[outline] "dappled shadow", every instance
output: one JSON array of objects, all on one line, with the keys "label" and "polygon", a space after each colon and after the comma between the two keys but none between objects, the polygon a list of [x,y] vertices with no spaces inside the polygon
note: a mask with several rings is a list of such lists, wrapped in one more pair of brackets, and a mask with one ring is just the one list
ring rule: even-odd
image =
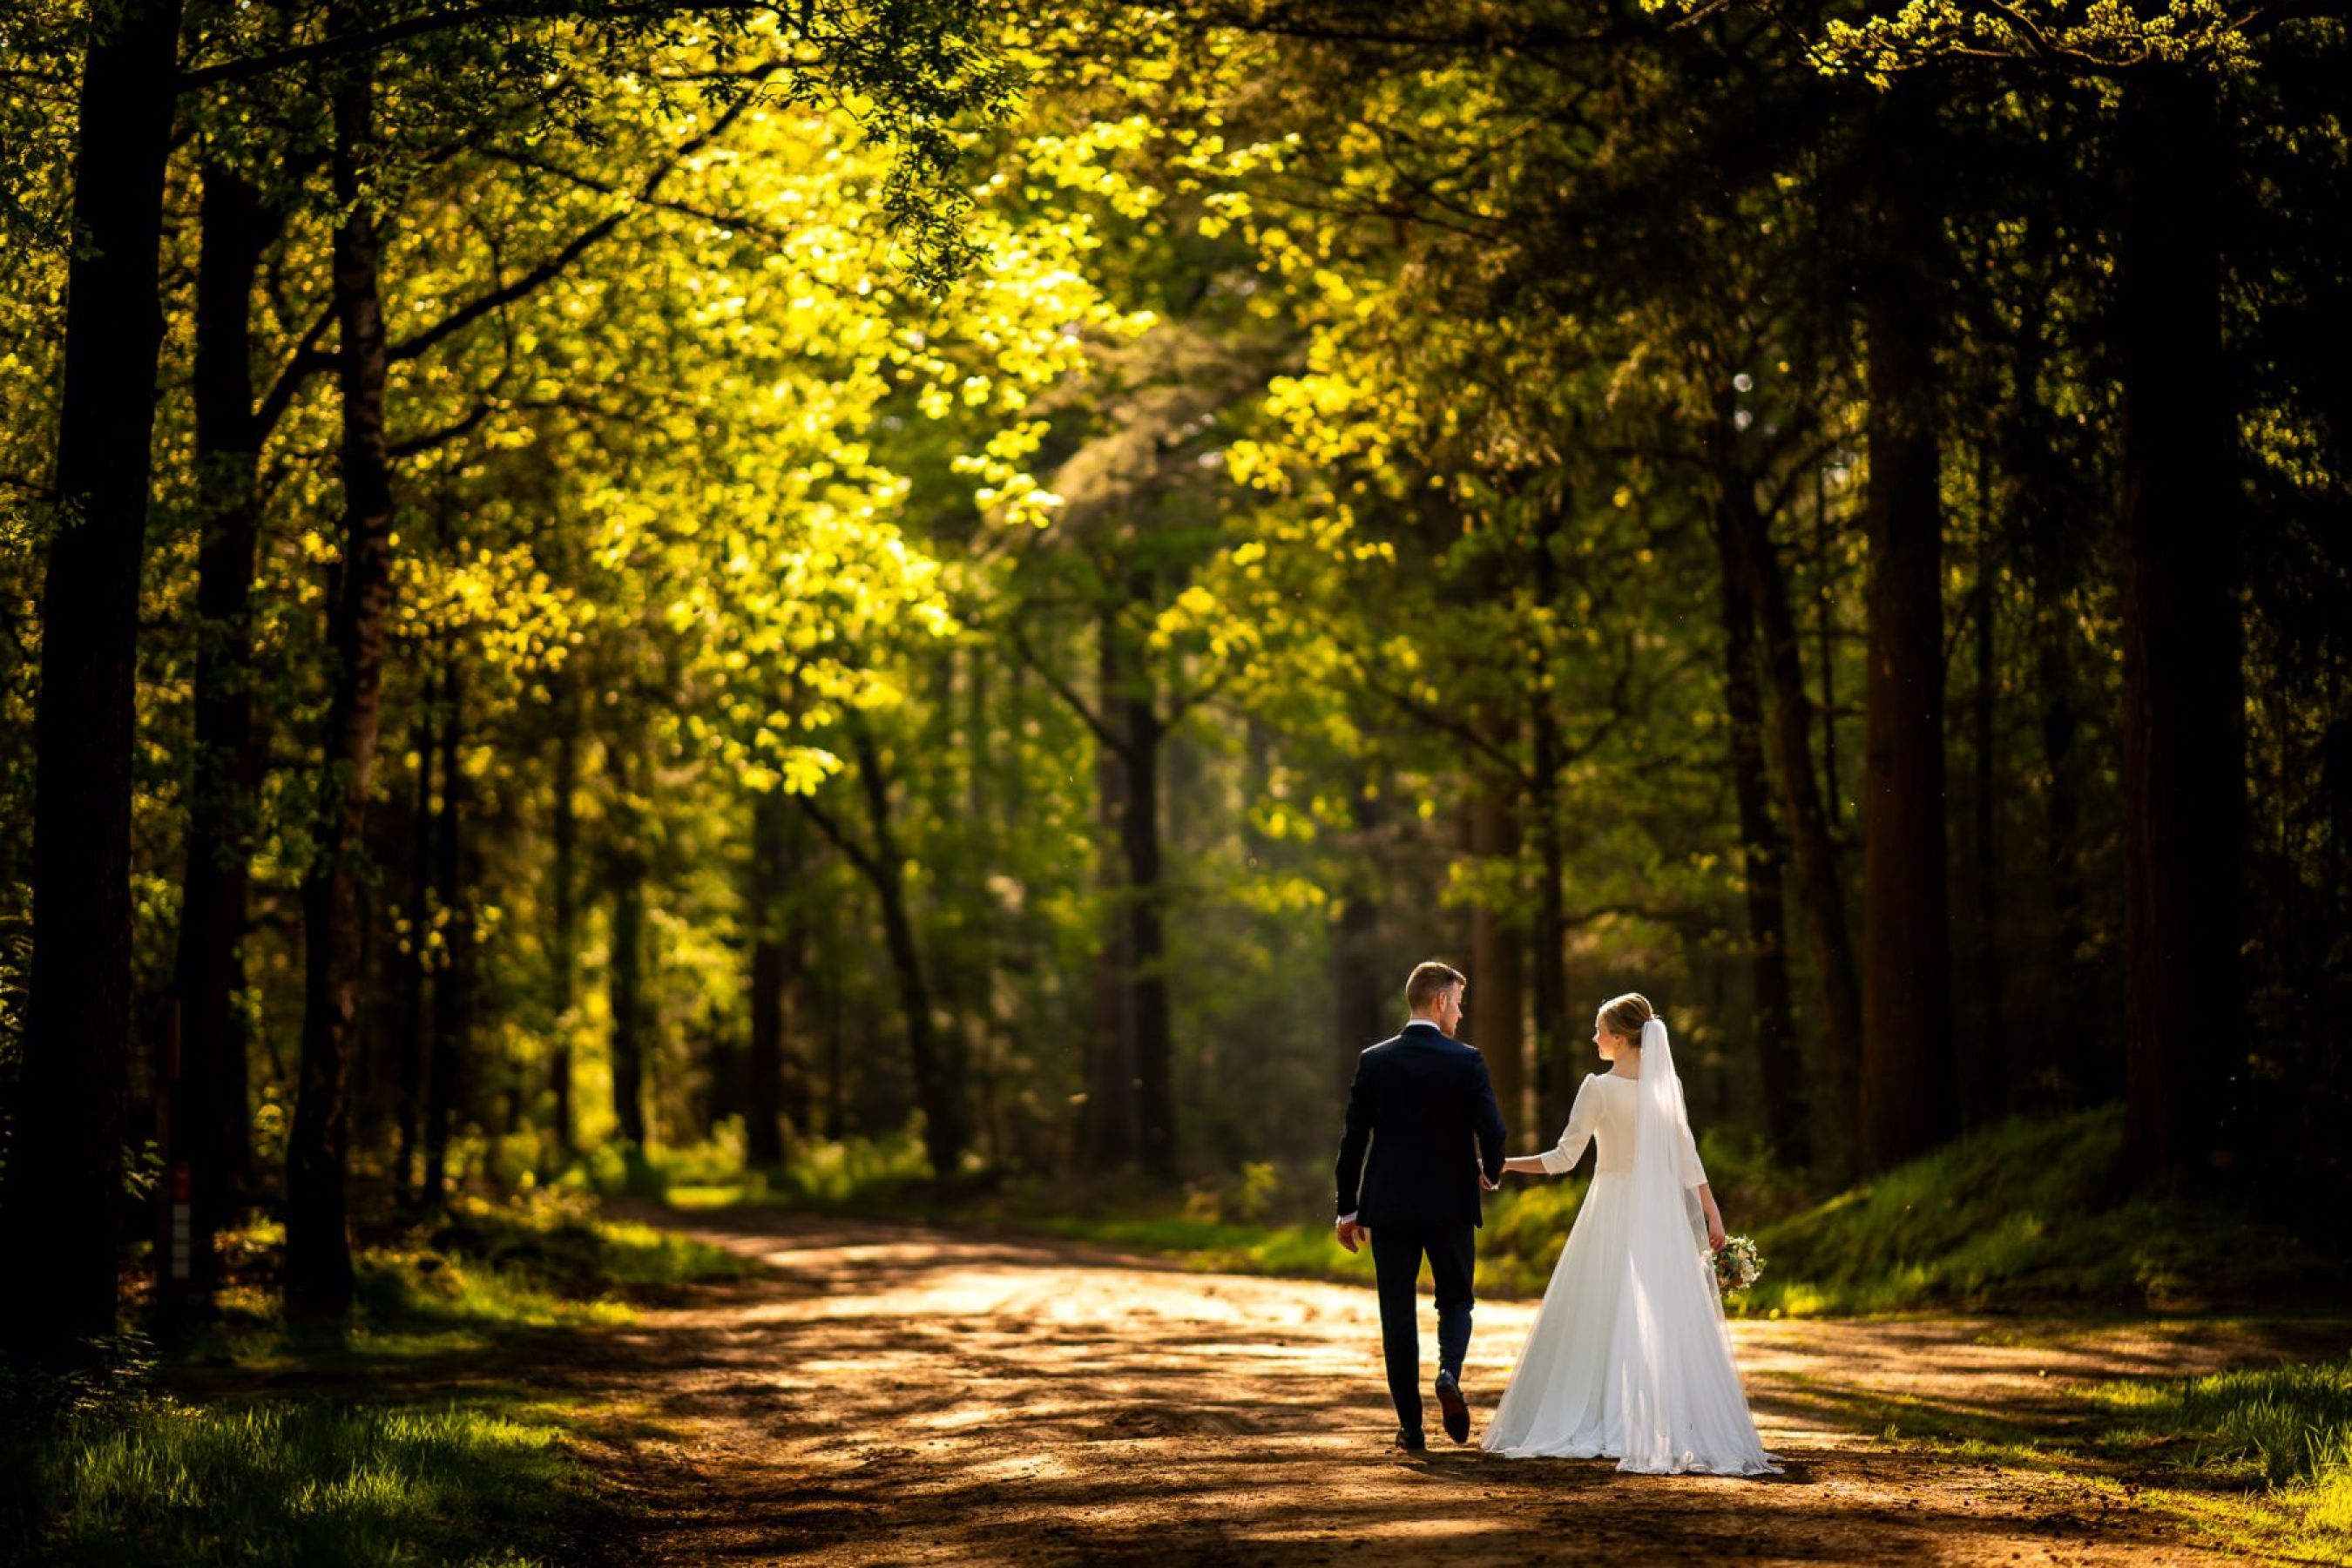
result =
[{"label": "dappled shadow", "polygon": [[[697,1292],[692,1303],[584,1340],[549,1374],[567,1397],[636,1413],[592,1442],[591,1458],[645,1513],[647,1562],[1416,1562],[1460,1554],[1535,1561],[1689,1562],[2197,1561],[2161,1518],[2091,1500],[2052,1475],[1872,1444],[1885,1421],[2035,1427],[2071,1414],[2056,1381],[2226,1355],[2221,1341],[2186,1352],[2124,1328],[2110,1361],[2094,1333],[2028,1344],[1995,1344],[1974,1321],[1832,1324],[1738,1323],[1734,1331],[1765,1437],[1786,1473],[1756,1479],[1621,1475],[1608,1461],[1506,1460],[1438,1439],[1425,1456],[1393,1451],[1370,1292],[1354,1286],[1190,1274],[1093,1247],[764,1213],[672,1223],[769,1265],[765,1277]],[[1466,1381],[1483,1422],[1533,1316],[1526,1302],[1481,1302]],[[1433,1368],[1433,1323],[1424,1319],[1424,1356]]]}]

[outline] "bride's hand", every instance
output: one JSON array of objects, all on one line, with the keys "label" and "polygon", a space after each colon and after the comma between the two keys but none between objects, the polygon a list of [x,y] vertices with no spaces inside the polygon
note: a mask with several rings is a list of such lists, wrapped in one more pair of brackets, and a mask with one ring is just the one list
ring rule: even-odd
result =
[{"label": "bride's hand", "polygon": [[1708,1241],[1710,1249],[1721,1249],[1727,1239],[1727,1231],[1718,1215],[1710,1215],[1707,1218]]}]

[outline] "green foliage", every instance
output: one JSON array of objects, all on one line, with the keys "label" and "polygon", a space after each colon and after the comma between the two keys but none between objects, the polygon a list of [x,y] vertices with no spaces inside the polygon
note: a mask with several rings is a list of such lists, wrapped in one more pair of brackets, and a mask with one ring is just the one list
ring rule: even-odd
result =
[{"label": "green foliage", "polygon": [[0,1449],[1,1505],[20,1527],[37,1525],[36,1557],[85,1563],[282,1564],[287,1568],[422,1561],[505,1568],[555,1560],[564,1517],[584,1504],[557,1421],[527,1409],[454,1403],[438,1409],[299,1405],[272,1401],[244,1407],[203,1407],[160,1396],[121,1408],[75,1414],[58,1428],[35,1436],[16,1426]]},{"label": "green foliage", "polygon": [[[563,1560],[562,1537],[597,1506],[583,1489],[565,1437],[578,1415],[491,1377],[471,1378],[463,1400],[405,1403],[402,1369],[520,1348],[533,1332],[626,1322],[632,1300],[697,1281],[743,1277],[757,1267],[730,1252],[636,1223],[609,1219],[581,1194],[541,1192],[508,1204],[460,1201],[445,1222],[357,1257],[360,1314],[352,1334],[331,1344],[286,1334],[268,1303],[235,1289],[224,1299],[224,1321],[160,1367],[142,1342],[129,1342],[68,1376],[0,1378],[0,1531],[42,1543],[41,1552],[77,1563],[324,1564],[420,1562],[500,1565]],[[274,1224],[233,1237],[236,1251],[268,1253],[283,1242]],[[320,1395],[299,1404],[269,1394],[270,1384],[298,1378]]]},{"label": "green foliage", "polygon": [[[814,1138],[795,1146],[781,1166],[759,1168],[743,1160],[743,1138],[738,1122],[702,1142],[653,1152],[634,1166],[607,1144],[581,1165],[581,1180],[605,1194],[656,1196],[676,1208],[730,1208],[774,1204],[790,1208],[854,1208],[869,1212],[902,1208],[920,1191],[931,1188],[931,1163],[916,1131],[903,1131],[878,1138]],[[664,1241],[678,1241],[662,1232],[649,1232]]]},{"label": "green foliage", "polygon": [[[2178,1195],[2129,1195],[2122,1180],[2120,1111],[2111,1107],[2071,1117],[2007,1122],[1822,1202],[1805,1204],[1785,1173],[1712,1139],[1705,1158],[1733,1228],[1757,1237],[1767,1275],[1727,1307],[1735,1315],[1779,1318],[1928,1310],[2009,1310],[2053,1306],[2113,1313],[2309,1297],[2340,1280],[2340,1271],[2294,1236],[2263,1228],[2221,1204]],[[1000,1202],[991,1215],[1076,1239],[1173,1255],[1203,1270],[1367,1279],[1368,1263],[1339,1251],[1326,1224],[1247,1225],[1196,1202],[1182,1215],[1123,1208],[1070,1216]],[[1480,1289],[1499,1296],[1539,1294],[1548,1283],[1589,1184],[1586,1176],[1538,1182],[1516,1178],[1488,1206],[1478,1248]],[[1069,1206],[1067,1191],[1049,1200]]]},{"label": "green foliage", "polygon": [[628,1292],[747,1275],[757,1267],[722,1249],[639,1223],[607,1219],[582,1194],[544,1191],[500,1205],[472,1198],[455,1205],[448,1219],[416,1246],[372,1249],[359,1262],[360,1296],[371,1321],[386,1324],[438,1323],[509,1327],[626,1321]]},{"label": "green foliage", "polygon": [[2352,1356],[2343,1360],[2236,1371],[2182,1380],[2118,1382],[2098,1385],[2086,1395],[2114,1424],[2107,1438],[2115,1442],[2188,1437],[2193,1444],[2185,1462],[2208,1474],[2229,1475],[2274,1488],[2352,1480]]},{"label": "green foliage", "polygon": [[2109,1107],[2069,1117],[2010,1121],[1963,1140],[1780,1222],[1755,1227],[1769,1273],[1738,1304],[1748,1315],[1838,1313],[2052,1303],[2113,1312],[2272,1299],[2281,1292],[2308,1291],[2336,1277],[2332,1267],[2291,1236],[2270,1232],[2225,1205],[2183,1194],[2129,1194],[2123,1176],[2121,1109]]}]

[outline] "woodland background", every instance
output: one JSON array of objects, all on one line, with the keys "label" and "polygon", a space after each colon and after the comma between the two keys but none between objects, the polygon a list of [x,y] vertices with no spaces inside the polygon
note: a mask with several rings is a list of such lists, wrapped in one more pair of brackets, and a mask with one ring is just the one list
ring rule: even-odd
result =
[{"label": "woodland background", "polygon": [[1797,3],[1123,6],[205,4],[30,2],[0,27],[0,1254],[40,1258],[43,1287],[0,1300],[22,1349],[113,1332],[184,1194],[194,1277],[164,1306],[202,1306],[251,1242],[292,1319],[336,1323],[353,1304],[353,1243],[473,1194],[555,1184],[657,1190],[667,1160],[744,1175],[871,1167],[942,1203],[1039,1187],[1155,1213],[1183,1199],[1316,1225],[1352,1057],[1395,1026],[1413,961],[1454,961],[1519,1150],[1549,1143],[1590,1060],[1586,1019],[1607,994],[1640,988],[1675,1026],[1696,1117],[1749,1213],[1797,1207],[2004,1125],[2093,1143],[2092,1201],[2192,1194],[2312,1233],[2342,1205],[2352,961],[2352,44],[2326,5],[1883,8]]}]

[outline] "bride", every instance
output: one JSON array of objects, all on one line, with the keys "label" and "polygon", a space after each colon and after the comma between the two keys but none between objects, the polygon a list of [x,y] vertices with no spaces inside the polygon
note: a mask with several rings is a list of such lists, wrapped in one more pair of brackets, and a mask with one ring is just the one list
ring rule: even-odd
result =
[{"label": "bride", "polygon": [[1564,1174],[1576,1164],[1589,1139],[1598,1145],[1596,1170],[1520,1358],[1484,1436],[1482,1447],[1507,1457],[1615,1458],[1620,1470],[1643,1472],[1781,1473],[1760,1444],[1735,1368],[1717,1289],[1696,1232],[1703,1215],[1707,1247],[1720,1246],[1725,1230],[1696,1149],[1664,1025],[1643,996],[1630,993],[1604,1004],[1596,1019],[1595,1046],[1612,1070],[1586,1077],[1557,1148],[1505,1162],[1506,1173]]}]

